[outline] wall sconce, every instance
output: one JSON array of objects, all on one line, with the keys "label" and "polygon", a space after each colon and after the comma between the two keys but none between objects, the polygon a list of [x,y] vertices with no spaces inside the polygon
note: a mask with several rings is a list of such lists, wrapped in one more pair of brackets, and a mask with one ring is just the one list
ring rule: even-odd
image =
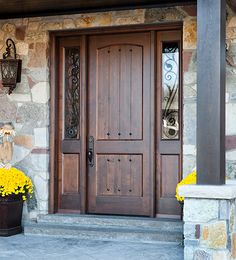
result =
[{"label": "wall sconce", "polygon": [[6,42],[6,51],[3,55],[3,59],[0,59],[0,67],[2,78],[2,83],[3,87],[5,87],[9,88],[8,91],[9,96],[15,88],[17,82],[18,84],[21,80],[21,76],[22,60],[18,59],[17,58],[16,49],[14,41],[11,39],[7,39]]}]

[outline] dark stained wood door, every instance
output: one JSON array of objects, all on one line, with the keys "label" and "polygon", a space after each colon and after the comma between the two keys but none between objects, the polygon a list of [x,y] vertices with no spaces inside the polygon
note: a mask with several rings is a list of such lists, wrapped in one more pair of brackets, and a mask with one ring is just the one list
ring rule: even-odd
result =
[{"label": "dark stained wood door", "polygon": [[175,188],[177,183],[181,178],[182,152],[181,79],[181,30],[173,31],[153,31],[130,33],[86,35],[70,37],[58,37],[55,43],[56,88],[54,92],[55,110],[50,119],[56,124],[52,126],[54,139],[51,143],[55,146],[54,189],[55,205],[54,212],[71,213],[112,214],[146,216],[171,216],[178,217],[180,213],[180,208],[175,198]]},{"label": "dark stained wood door", "polygon": [[91,36],[89,39],[89,70],[88,135],[94,138],[94,165],[88,167],[88,209],[89,213],[137,215],[151,216],[152,208],[151,202],[153,197],[152,190],[152,177],[153,179],[151,144],[153,140],[151,121],[151,97],[151,84],[150,53],[151,41],[149,32],[145,33],[105,35],[99,36]]}]

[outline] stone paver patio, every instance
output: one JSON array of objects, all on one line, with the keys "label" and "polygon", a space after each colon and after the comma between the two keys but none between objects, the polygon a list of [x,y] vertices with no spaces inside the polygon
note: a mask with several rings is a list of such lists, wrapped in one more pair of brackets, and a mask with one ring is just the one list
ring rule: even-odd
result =
[{"label": "stone paver patio", "polygon": [[33,236],[17,235],[12,237],[0,237],[0,260],[10,259],[12,260],[19,259],[23,260],[40,259],[50,260],[56,259],[71,260],[75,259],[80,260],[155,260],[183,260],[183,248],[181,245],[169,244],[164,243],[158,244],[119,242],[87,240],[82,240]]}]

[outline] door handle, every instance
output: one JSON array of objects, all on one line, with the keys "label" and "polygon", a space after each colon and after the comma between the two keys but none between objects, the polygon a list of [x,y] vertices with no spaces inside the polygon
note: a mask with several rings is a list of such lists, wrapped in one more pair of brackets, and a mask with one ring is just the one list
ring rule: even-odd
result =
[{"label": "door handle", "polygon": [[88,165],[91,167],[95,166],[94,165],[94,140],[93,136],[89,136],[88,143],[88,152],[87,156],[88,160]]},{"label": "door handle", "polygon": [[91,163],[93,159],[93,154],[90,150],[88,153],[88,159],[89,163]]}]

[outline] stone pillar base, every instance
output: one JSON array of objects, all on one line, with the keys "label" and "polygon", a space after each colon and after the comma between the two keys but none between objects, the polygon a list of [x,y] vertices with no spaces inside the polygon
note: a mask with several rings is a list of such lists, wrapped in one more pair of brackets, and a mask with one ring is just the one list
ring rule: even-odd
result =
[{"label": "stone pillar base", "polygon": [[185,197],[184,204],[184,214],[183,218],[184,222],[184,260],[229,260],[236,259],[236,232],[235,221],[236,187],[236,182],[231,181],[225,185],[220,186],[198,185],[188,185],[180,187],[179,191],[180,195]]}]

